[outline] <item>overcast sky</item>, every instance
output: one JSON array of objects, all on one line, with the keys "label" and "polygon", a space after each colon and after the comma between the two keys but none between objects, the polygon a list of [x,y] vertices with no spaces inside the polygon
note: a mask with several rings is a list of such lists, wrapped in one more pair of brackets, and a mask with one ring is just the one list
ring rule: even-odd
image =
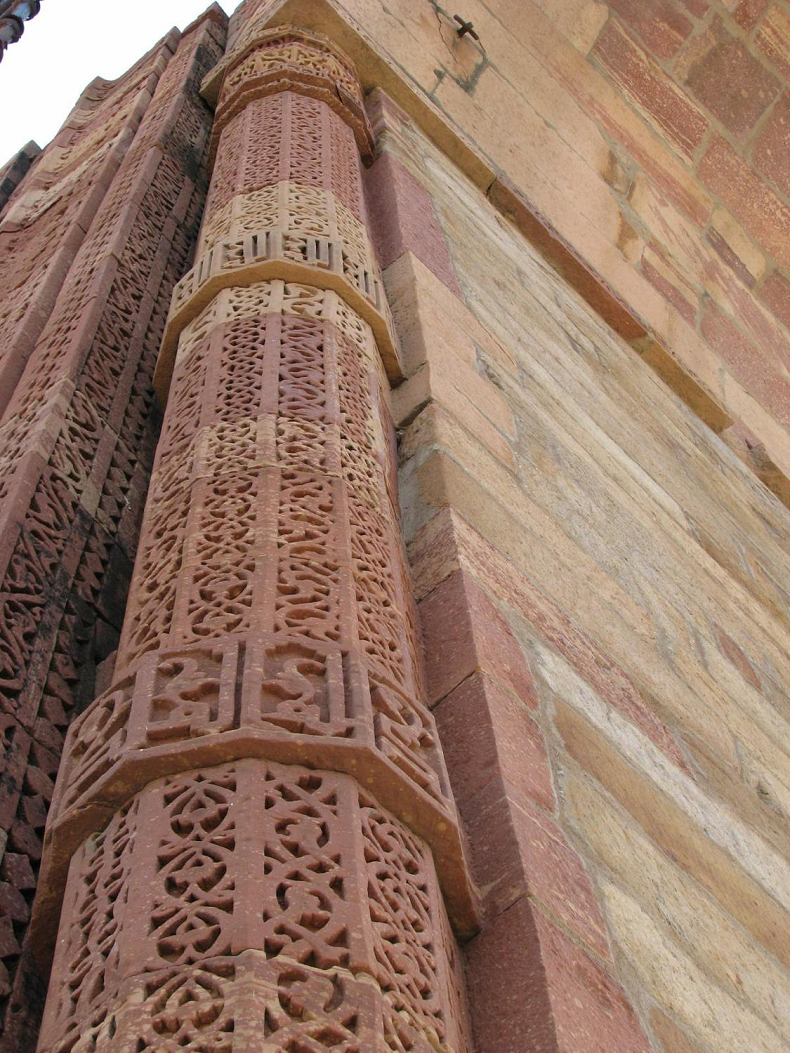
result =
[{"label": "overcast sky", "polygon": [[[53,138],[87,84],[96,76],[112,79],[120,75],[173,26],[183,28],[209,6],[210,0],[136,0],[128,4],[117,0],[42,0],[40,13],[26,24],[22,39],[8,48],[0,65],[0,93],[3,103],[0,125],[0,166],[31,138],[43,147]],[[221,0],[221,6],[230,14],[240,0]]]}]

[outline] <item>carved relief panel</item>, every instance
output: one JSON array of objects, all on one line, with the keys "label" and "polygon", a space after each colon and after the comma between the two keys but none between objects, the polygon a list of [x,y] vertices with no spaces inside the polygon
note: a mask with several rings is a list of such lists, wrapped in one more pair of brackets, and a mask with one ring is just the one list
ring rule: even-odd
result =
[{"label": "carved relief panel", "polygon": [[216,162],[197,263],[175,291],[159,368],[159,390],[169,393],[113,683],[72,726],[56,793],[50,836],[53,876],[73,852],[42,1051],[145,1050],[397,1051],[465,1050],[463,996],[447,913],[464,933],[475,929],[475,906],[433,717],[425,705],[414,615],[398,520],[392,428],[387,409],[387,372],[397,368],[396,346],[365,224],[358,151],[371,145],[358,85],[346,60],[321,39],[289,30],[255,36],[224,59],[214,135]]}]

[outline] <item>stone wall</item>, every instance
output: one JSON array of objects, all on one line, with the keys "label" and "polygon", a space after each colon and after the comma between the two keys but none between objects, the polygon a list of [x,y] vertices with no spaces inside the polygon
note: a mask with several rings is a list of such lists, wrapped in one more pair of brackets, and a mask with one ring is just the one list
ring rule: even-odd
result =
[{"label": "stone wall", "polygon": [[[230,21],[227,58],[203,82],[217,159],[196,264],[188,263],[204,193],[208,110],[197,98],[197,81],[219,56],[214,25],[168,54],[92,199],[91,226],[73,235],[48,265],[37,221],[68,222],[81,195],[63,185],[63,213],[45,208],[56,155],[44,153],[6,209],[41,254],[24,271],[5,265],[20,352],[0,360],[8,409],[0,427],[7,476],[4,950],[7,1049],[32,1041],[37,980],[58,942],[41,1050],[223,1049],[320,1042],[356,1053],[777,1053],[790,1030],[785,182],[783,183],[785,1],[468,0],[460,14],[475,23],[462,39],[450,14],[431,0],[248,0]],[[342,916],[338,883],[295,896],[259,862],[296,816],[343,813],[341,865],[353,919],[324,947],[319,932]],[[116,671],[92,679],[96,616],[116,634],[151,451],[149,382],[164,330],[156,384],[163,400],[176,365]],[[367,162],[351,223],[334,198],[340,148],[325,143],[339,106]],[[390,847],[386,866],[371,847],[359,801],[376,798],[400,844],[416,844],[421,863]],[[426,679],[397,530],[390,413],[399,432],[400,509],[424,640]],[[24,935],[63,731],[93,689],[95,702],[70,727],[46,841],[32,938]],[[362,383],[335,335],[356,311]],[[179,839],[206,841],[212,861],[189,874]],[[418,875],[423,914],[408,907],[392,867]],[[372,534],[343,504],[362,492],[378,518]],[[301,61],[300,89],[310,103],[274,102]],[[324,489],[279,483],[309,468]],[[328,92],[321,70],[357,68]],[[308,834],[281,842],[312,860]],[[356,724],[333,721],[339,698]]]},{"label": "stone wall", "polygon": [[[379,84],[392,93],[413,89],[432,115],[446,122],[475,152],[463,162],[500,208],[514,215],[543,252],[696,410],[730,442],[768,484],[788,498],[790,322],[788,139],[790,8],[785,0],[612,0],[468,0],[458,13],[473,23],[480,40],[457,36],[456,11],[431,0],[332,0],[331,6],[367,38],[400,80],[400,86]],[[278,9],[286,21],[296,9],[324,22],[326,3],[249,1],[240,11]]]},{"label": "stone wall", "polygon": [[485,907],[482,931],[466,948],[477,1050],[495,1053],[534,1048],[590,1053],[606,1050],[727,1051],[740,1047],[777,1053],[790,1026],[787,942],[788,676],[786,509],[612,331],[404,116],[379,99],[384,151],[367,176],[374,199],[396,201],[387,211],[376,207],[385,281],[410,376],[393,394],[394,415],[401,429],[401,501],[426,643],[429,692]]}]

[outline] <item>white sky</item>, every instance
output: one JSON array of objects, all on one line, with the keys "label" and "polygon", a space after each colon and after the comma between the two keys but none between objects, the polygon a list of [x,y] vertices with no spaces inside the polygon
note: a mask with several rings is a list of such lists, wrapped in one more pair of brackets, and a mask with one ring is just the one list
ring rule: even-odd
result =
[{"label": "white sky", "polygon": [[[33,138],[42,148],[54,137],[84,88],[96,75],[112,80],[128,68],[174,25],[183,29],[210,5],[209,0],[43,0],[39,14],[26,24],[22,39],[8,47],[0,66],[0,94],[4,100],[0,122],[0,167],[27,142]],[[230,14],[241,0],[220,0],[222,8]]]}]

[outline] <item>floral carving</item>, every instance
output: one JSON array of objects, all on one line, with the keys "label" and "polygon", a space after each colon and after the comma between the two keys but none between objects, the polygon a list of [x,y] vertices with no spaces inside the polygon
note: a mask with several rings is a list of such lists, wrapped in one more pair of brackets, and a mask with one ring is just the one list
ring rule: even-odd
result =
[{"label": "floral carving", "polygon": [[[238,43],[223,66],[214,139],[217,156],[196,265],[176,287],[159,369],[173,373],[112,686],[74,724],[58,792],[55,839],[109,822],[81,844],[72,860],[53,983],[42,1048],[45,1053],[178,1053],[250,1053],[261,1044],[283,1053],[464,1052],[451,934],[433,857],[460,851],[460,838],[432,717],[422,696],[414,610],[398,527],[394,453],[381,348],[391,346],[389,312],[367,232],[358,145],[367,135],[359,87],[349,64],[318,36],[280,31]],[[55,468],[70,494],[86,491],[99,437],[92,400],[75,399]],[[134,290],[117,301],[117,316],[132,336],[138,301]],[[45,530],[66,498],[56,488],[30,528]],[[18,577],[27,589],[40,573],[25,564]]]}]

